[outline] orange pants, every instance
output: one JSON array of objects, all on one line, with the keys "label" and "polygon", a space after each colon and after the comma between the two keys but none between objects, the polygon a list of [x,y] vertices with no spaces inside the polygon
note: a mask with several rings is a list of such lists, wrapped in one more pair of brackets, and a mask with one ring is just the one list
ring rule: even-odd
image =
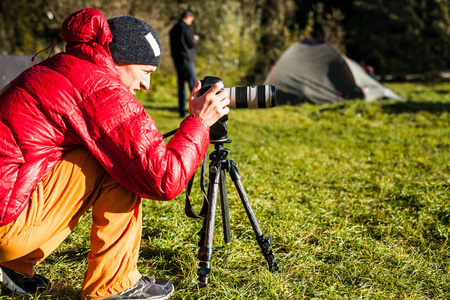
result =
[{"label": "orange pants", "polygon": [[30,203],[15,221],[0,227],[0,264],[18,272],[31,276],[35,265],[43,260],[62,243],[89,209],[92,209],[93,223],[90,234],[91,250],[87,258],[88,264],[82,287],[82,299],[101,299],[118,293],[134,285],[141,276],[137,268],[137,263],[142,226],[141,199],[115,182],[104,169],[84,147],[66,153],[56,166],[37,187],[32,194]]}]

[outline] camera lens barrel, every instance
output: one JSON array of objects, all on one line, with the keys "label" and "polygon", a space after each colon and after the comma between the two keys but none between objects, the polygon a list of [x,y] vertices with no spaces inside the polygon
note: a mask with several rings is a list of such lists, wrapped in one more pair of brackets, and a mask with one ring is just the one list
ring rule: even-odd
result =
[{"label": "camera lens barrel", "polygon": [[276,99],[275,86],[269,85],[260,85],[256,86],[238,87],[225,88],[229,94],[230,102],[229,108],[251,108],[255,109],[260,108],[270,108],[276,106]]},{"label": "camera lens barrel", "polygon": [[[253,109],[264,108],[270,108],[276,106],[276,97],[275,86],[271,85],[258,85],[254,86],[239,87],[223,88],[228,92],[230,100],[229,108],[249,108]],[[203,95],[206,91],[207,92],[215,83],[223,81],[218,77],[211,76],[207,76],[201,81],[202,85],[199,95]]]}]

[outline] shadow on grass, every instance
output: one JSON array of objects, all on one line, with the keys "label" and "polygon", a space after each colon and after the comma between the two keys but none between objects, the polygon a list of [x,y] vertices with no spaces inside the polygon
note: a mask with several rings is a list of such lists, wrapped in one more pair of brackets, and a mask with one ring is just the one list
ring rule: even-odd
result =
[{"label": "shadow on grass", "polygon": [[[443,112],[450,112],[450,103],[446,102],[420,102],[422,103],[408,101],[406,102],[385,103],[381,105],[381,109],[386,113],[393,114],[409,113],[428,112],[435,114],[439,114]],[[342,111],[347,108],[345,103],[343,104],[335,105],[331,105],[328,107],[323,108],[316,112],[313,112],[311,116],[313,119],[319,117],[316,115],[326,112],[337,112]],[[450,92],[442,90],[437,92],[438,93],[446,94]]]},{"label": "shadow on grass", "polygon": [[[433,93],[442,94],[448,94],[449,92],[449,90],[445,89],[435,89],[434,88]],[[417,91],[413,91],[412,93],[418,95],[430,92],[426,90],[415,90]]]},{"label": "shadow on grass", "polygon": [[68,300],[81,299],[81,291],[68,285],[62,280],[52,280],[52,287],[51,291],[47,291],[42,293],[37,296],[27,296],[16,294],[11,293],[4,288],[0,286],[0,300],[22,300],[26,299],[33,300],[33,299],[40,300],[48,299],[49,300],[61,300],[66,299]]},{"label": "shadow on grass", "polygon": [[438,102],[425,102],[421,103],[413,102],[398,102],[394,103],[384,104],[382,107],[383,111],[387,113],[394,114],[406,113],[429,112],[434,114],[438,114],[444,112],[450,112],[450,103]]},{"label": "shadow on grass", "polygon": [[425,207],[425,204],[421,202],[421,199],[415,195],[411,195],[405,194],[407,195],[399,194],[393,194],[386,197],[388,199],[387,202],[391,205],[400,209],[412,215],[417,216],[421,210]]},{"label": "shadow on grass", "polygon": [[51,297],[43,299],[81,299],[81,291],[70,286],[57,282],[53,281],[52,284],[53,284],[53,288],[49,295]]},{"label": "shadow on grass", "polygon": [[334,104],[336,105],[331,105],[327,107],[321,108],[319,111],[319,113],[328,112],[334,112],[342,110],[346,108],[346,104],[337,104],[339,105]]},{"label": "shadow on grass", "polygon": [[433,92],[440,94],[445,94],[445,95],[449,93],[449,90],[441,89],[440,89]]},{"label": "shadow on grass", "polygon": [[178,257],[178,258],[183,256],[182,250],[161,248],[157,247],[158,248],[149,247],[145,245],[141,245],[139,258],[147,260],[153,260],[158,257],[160,261],[165,262],[162,264],[156,264],[155,268],[168,271],[166,272],[173,276],[183,273],[183,267],[173,258]]},{"label": "shadow on grass", "polygon": [[442,212],[438,212],[437,215],[438,219],[441,223],[442,224],[447,226],[450,225],[450,212],[446,211],[440,211]]},{"label": "shadow on grass", "polygon": [[62,258],[74,262],[80,262],[85,261],[90,249],[89,247],[74,247],[66,250],[55,252],[44,261],[49,264],[56,263]]},{"label": "shadow on grass", "polygon": [[169,106],[155,106],[147,104],[144,104],[143,106],[146,110],[163,111],[177,112],[178,114],[178,109],[177,107]]}]

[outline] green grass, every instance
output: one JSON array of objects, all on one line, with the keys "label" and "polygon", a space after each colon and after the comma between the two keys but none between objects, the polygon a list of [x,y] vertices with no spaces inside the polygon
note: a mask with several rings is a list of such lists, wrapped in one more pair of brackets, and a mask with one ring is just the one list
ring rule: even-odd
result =
[{"label": "green grass", "polygon": [[[174,299],[450,299],[450,250],[448,240],[450,232],[450,83],[432,85],[414,84],[392,84],[387,86],[407,98],[409,102],[380,101],[369,103],[357,101],[325,106],[310,105],[284,106],[263,110],[232,110],[228,123],[230,158],[238,164],[243,183],[263,232],[274,237],[273,250],[281,267],[278,273],[270,273],[254,237],[253,231],[234,187],[228,175],[227,182],[232,243],[224,244],[220,215],[217,216],[210,283],[206,289],[197,290],[197,234],[202,222],[185,217],[183,195],[170,202],[145,201],[143,238],[139,267],[143,274],[171,279],[176,288]],[[89,246],[88,238],[90,221],[88,216],[57,251],[37,267],[37,271],[49,277],[55,285],[53,296],[44,295],[35,299],[78,299]],[[139,95],[163,134],[179,125],[174,93],[157,92],[149,98]],[[195,209],[201,208],[201,194],[197,175],[193,193]]]}]

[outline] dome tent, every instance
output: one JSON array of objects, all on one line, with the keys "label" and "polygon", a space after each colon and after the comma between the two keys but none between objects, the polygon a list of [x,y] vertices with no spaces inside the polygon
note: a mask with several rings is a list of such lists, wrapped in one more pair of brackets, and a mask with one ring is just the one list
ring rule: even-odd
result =
[{"label": "dome tent", "polygon": [[404,101],[404,99],[367,74],[358,64],[341,53],[329,43],[314,39],[305,39],[292,45],[283,53],[267,76],[264,83],[276,86],[278,104],[296,104],[306,102],[316,104],[321,104],[341,102],[353,99],[362,99],[369,101],[389,98]]}]

